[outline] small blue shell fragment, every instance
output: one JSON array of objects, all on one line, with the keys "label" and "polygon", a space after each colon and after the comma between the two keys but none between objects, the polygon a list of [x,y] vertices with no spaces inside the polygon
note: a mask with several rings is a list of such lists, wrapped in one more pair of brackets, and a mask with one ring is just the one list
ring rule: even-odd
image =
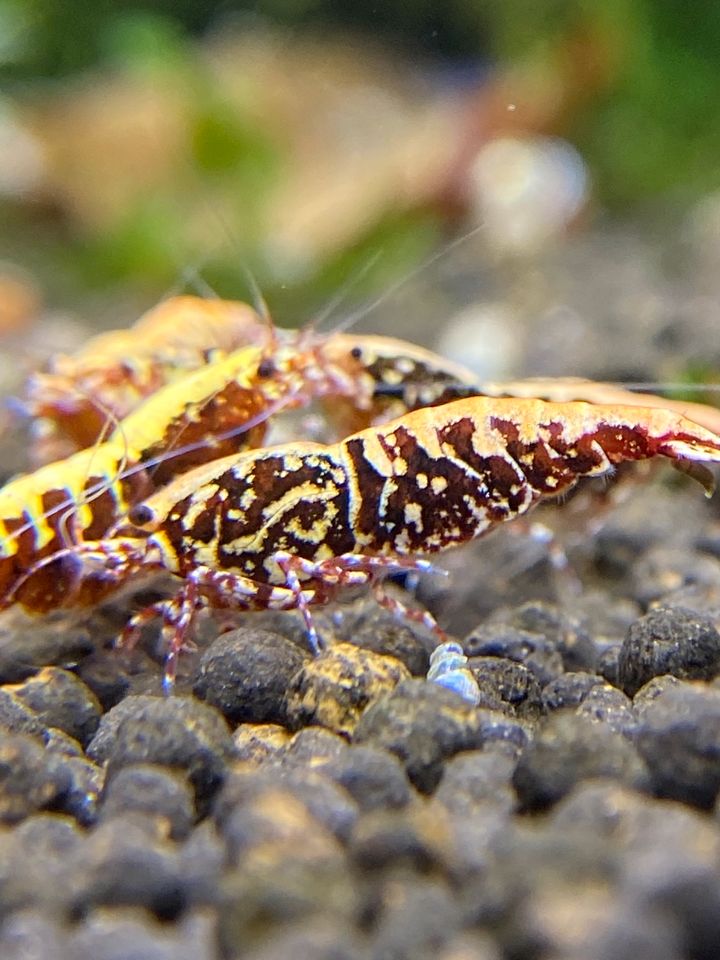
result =
[{"label": "small blue shell fragment", "polygon": [[454,641],[448,641],[436,647],[430,657],[430,664],[426,679],[456,692],[465,700],[476,707],[480,701],[480,690],[472,672],[467,666],[468,661],[460,644]]}]

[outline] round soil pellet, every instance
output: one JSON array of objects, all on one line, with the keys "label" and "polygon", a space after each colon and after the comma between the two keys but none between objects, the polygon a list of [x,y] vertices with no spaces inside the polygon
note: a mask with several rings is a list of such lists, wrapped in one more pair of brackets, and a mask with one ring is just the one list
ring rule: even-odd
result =
[{"label": "round soil pellet", "polygon": [[0,823],[12,824],[24,819],[37,811],[57,805],[70,787],[70,775],[62,760],[44,750],[37,741],[23,734],[0,733]]},{"label": "round soil pellet", "polygon": [[97,730],[101,714],[101,705],[90,689],[71,672],[55,667],[46,667],[30,678],[12,688],[17,697],[33,710],[44,724],[62,730],[85,746]]},{"label": "round soil pellet", "polygon": [[580,781],[593,778],[607,778],[629,786],[641,787],[647,785],[648,777],[645,765],[631,743],[621,735],[602,724],[594,723],[569,711],[560,711],[550,715],[538,732],[537,736],[524,750],[518,762],[513,778],[513,783],[523,810],[539,810],[551,806],[563,797]]},{"label": "round soil pellet", "polygon": [[669,686],[652,699],[647,701],[640,710],[635,742],[649,769],[653,788],[658,796],[678,800],[705,809],[712,809],[720,792],[720,689],[682,682]]},{"label": "round soil pellet", "polygon": [[158,818],[169,824],[171,836],[175,839],[184,838],[189,832],[195,819],[194,798],[186,778],[177,772],[148,764],[138,764],[126,767],[110,780],[103,794],[100,818],[104,820],[134,812]]},{"label": "round soil pellet", "polygon": [[479,712],[455,693],[436,684],[412,679],[404,681],[391,693],[384,697],[365,712],[355,732],[354,742],[380,747],[396,755],[403,763],[410,779],[420,791],[430,793],[440,780],[444,759],[460,751],[477,748],[482,742]]},{"label": "round soil pellet", "polygon": [[212,643],[201,657],[194,685],[195,695],[218,708],[232,724],[244,722],[285,724],[287,720],[286,693],[292,679],[307,658],[296,644],[279,634],[259,629],[244,628],[225,634]]},{"label": "round soil pellet", "polygon": [[385,808],[399,808],[408,803],[413,793],[403,767],[399,760],[389,752],[370,746],[350,745],[343,753],[329,759],[320,768],[323,773],[344,788],[348,792],[363,811]]},{"label": "round soil pellet", "polygon": [[654,677],[667,674],[684,679],[710,679],[720,673],[720,634],[710,617],[680,607],[662,608],[654,609],[630,626],[619,655],[618,672],[620,684],[627,694],[632,696],[646,683]]},{"label": "round soil pellet", "polygon": [[201,702],[180,697],[160,698],[143,696],[126,699],[104,716],[95,737],[88,747],[88,755],[99,761],[107,760],[108,777],[112,778],[123,768],[136,763],[154,763],[185,771],[195,791],[199,812],[203,811],[224,778],[226,766],[233,753],[232,740],[225,720],[217,710]]},{"label": "round soil pellet", "polygon": [[394,658],[365,650],[348,643],[337,643],[318,657],[306,663],[293,680],[288,695],[288,719],[294,727],[318,724],[338,733],[351,735],[367,707],[409,675],[406,667]]}]

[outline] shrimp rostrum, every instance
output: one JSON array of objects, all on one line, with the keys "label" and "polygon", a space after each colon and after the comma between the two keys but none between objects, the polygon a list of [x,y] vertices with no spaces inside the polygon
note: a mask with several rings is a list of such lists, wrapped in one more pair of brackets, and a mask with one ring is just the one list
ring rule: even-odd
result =
[{"label": "shrimp rostrum", "polygon": [[463,544],[530,510],[536,503],[568,491],[581,477],[602,475],[621,462],[665,456],[709,487],[712,477],[700,461],[720,462],[720,437],[669,410],[511,399],[473,398],[415,411],[382,426],[368,428],[334,444],[292,443],[219,459],[190,471],[129,511],[130,522],[110,537],[63,550],[42,562],[30,576],[48,572],[66,583],[66,605],[86,605],[143,573],[165,569],[183,579],[177,594],[140,612],[129,623],[128,638],[151,617],[161,616],[169,644],[166,678],[171,683],[177,657],[199,608],[301,610],[313,648],[321,648],[309,608],[330,601],[347,585],[372,584],[384,605],[400,606],[382,592],[381,577],[398,570],[429,567],[423,556]]}]

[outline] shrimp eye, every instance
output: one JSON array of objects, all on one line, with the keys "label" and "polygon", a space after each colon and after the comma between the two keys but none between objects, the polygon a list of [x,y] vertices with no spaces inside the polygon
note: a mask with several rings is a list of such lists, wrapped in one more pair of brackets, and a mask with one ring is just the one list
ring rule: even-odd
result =
[{"label": "shrimp eye", "polygon": [[262,378],[267,378],[273,376],[276,372],[277,368],[275,362],[269,358],[264,358],[259,364],[257,370],[257,375]]},{"label": "shrimp eye", "polygon": [[354,346],[350,351],[350,356],[354,359],[359,360],[362,356],[362,348],[358,346]]},{"label": "shrimp eye", "polygon": [[147,505],[142,503],[133,507],[128,514],[128,518],[131,524],[135,526],[143,526],[149,523],[154,517],[154,511]]}]

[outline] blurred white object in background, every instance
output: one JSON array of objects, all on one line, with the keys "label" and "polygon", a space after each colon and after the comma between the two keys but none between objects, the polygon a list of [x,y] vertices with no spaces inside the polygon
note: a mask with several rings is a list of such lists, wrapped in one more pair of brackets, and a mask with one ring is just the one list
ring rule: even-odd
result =
[{"label": "blurred white object in background", "polygon": [[524,253],[532,251],[554,236],[562,233],[580,213],[588,200],[589,180],[585,162],[573,146],[561,139],[536,137],[531,139],[500,138],[491,141],[478,152],[469,172],[470,201],[477,219],[485,224],[487,244],[502,253]]},{"label": "blurred white object in background", "polygon": [[0,196],[21,197],[33,193],[37,188],[43,176],[44,162],[42,146],[38,141],[18,120],[8,103],[0,98]]},{"label": "blurred white object in background", "polygon": [[438,352],[454,361],[461,363],[483,379],[501,379],[513,375],[517,370],[522,357],[520,321],[514,312],[506,305],[499,303],[481,303],[472,305],[455,314],[449,321],[437,345]]}]

